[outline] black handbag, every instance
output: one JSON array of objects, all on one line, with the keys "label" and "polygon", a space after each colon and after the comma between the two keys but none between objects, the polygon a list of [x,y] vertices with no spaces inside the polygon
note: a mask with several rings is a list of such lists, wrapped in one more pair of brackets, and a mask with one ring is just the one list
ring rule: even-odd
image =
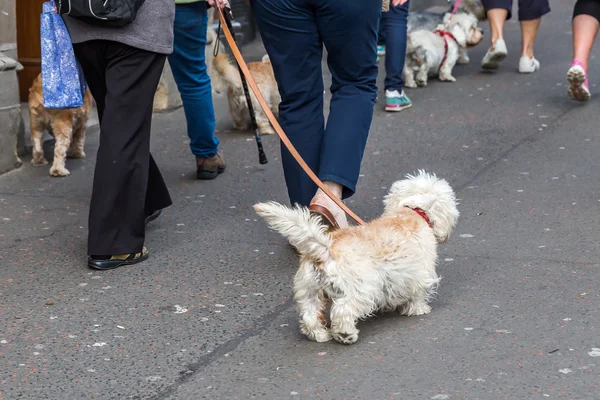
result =
[{"label": "black handbag", "polygon": [[74,18],[86,21],[91,24],[110,27],[121,27],[126,25],[135,20],[138,11],[146,0],[55,0],[58,14],[68,15]]}]

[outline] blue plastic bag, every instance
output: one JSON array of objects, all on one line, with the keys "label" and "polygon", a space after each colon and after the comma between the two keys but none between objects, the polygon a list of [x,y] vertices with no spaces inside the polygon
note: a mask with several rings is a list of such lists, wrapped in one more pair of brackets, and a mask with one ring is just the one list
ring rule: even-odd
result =
[{"label": "blue plastic bag", "polygon": [[75,58],[72,42],[68,31],[61,16],[57,14],[54,1],[43,2],[43,11],[41,15],[41,54],[44,106],[50,109],[64,109],[81,107],[84,103],[84,96],[86,89],[85,79],[81,69]]}]

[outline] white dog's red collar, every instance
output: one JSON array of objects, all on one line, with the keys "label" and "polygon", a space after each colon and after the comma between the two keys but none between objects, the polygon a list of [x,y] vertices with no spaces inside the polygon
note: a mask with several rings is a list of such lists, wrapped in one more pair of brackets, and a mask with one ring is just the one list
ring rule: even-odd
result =
[{"label": "white dog's red collar", "polygon": [[442,37],[444,41],[444,56],[442,61],[440,64],[438,71],[439,74],[439,72],[443,66],[447,59],[448,53],[448,42],[446,38],[448,37],[457,43],[456,39],[451,33],[444,30],[439,29],[435,31],[434,32]]},{"label": "white dog's red collar", "polygon": [[431,221],[427,215],[426,215],[425,211],[419,208],[406,207],[411,209],[414,211],[419,215],[426,221],[430,228],[433,228],[433,225]]}]

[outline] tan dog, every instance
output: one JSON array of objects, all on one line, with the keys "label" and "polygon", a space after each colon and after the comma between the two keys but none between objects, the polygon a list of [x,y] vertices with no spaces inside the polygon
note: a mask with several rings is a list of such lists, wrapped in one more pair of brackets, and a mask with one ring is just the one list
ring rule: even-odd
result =
[{"label": "tan dog", "polygon": [[70,148],[70,158],[85,158],[84,147],[86,126],[92,109],[93,99],[91,93],[87,88],[84,98],[84,105],[75,109],[45,109],[44,104],[42,85],[42,75],[40,74],[36,79],[30,89],[29,100],[29,109],[32,139],[33,143],[33,154],[32,165],[37,167],[49,164],[43,154],[43,134],[45,130],[52,134],[56,140],[54,152],[54,159],[49,173],[53,176],[67,176],[71,173],[65,168],[65,159]]},{"label": "tan dog", "polygon": [[[213,77],[216,86],[226,86],[230,114],[232,118],[234,128],[238,130],[247,131],[249,128],[250,117],[244,92],[238,68],[232,64],[228,55],[221,53],[214,58],[213,62],[214,70]],[[281,100],[271,63],[266,55],[261,62],[253,62],[248,64],[248,68],[270,109],[277,118],[278,115],[278,108]],[[255,96],[251,93],[252,102],[258,127],[261,134],[274,134],[275,132],[265,114],[259,104]]]},{"label": "tan dog", "polygon": [[415,175],[394,183],[385,199],[385,210],[382,216],[363,226],[347,227],[330,233],[318,217],[311,215],[306,207],[289,208],[274,202],[256,204],[253,209],[275,230],[287,238],[300,254],[300,264],[294,280],[294,297],[300,317],[300,329],[309,339],[324,342],[332,339],[345,344],[353,344],[358,338],[357,322],[379,311],[399,311],[401,315],[414,316],[429,314],[431,310],[430,302],[441,279],[436,272],[438,244],[447,241],[459,215],[454,192],[447,181],[421,171]]}]

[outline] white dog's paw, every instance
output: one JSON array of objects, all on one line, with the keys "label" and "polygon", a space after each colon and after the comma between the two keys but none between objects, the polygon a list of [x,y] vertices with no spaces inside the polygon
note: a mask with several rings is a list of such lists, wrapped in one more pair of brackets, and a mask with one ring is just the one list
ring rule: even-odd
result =
[{"label": "white dog's paw", "polygon": [[333,339],[340,343],[348,345],[355,343],[358,339],[358,335],[359,331],[355,330],[356,331],[348,332],[332,332]]},{"label": "white dog's paw", "polygon": [[273,135],[275,134],[275,130],[270,126],[272,125],[267,125],[269,126],[265,126],[259,127],[259,131],[261,135]]},{"label": "white dog's paw", "polygon": [[64,167],[62,167],[52,166],[50,170],[50,175],[56,177],[65,177],[70,175],[70,172]]},{"label": "white dog's paw", "polygon": [[412,316],[416,316],[429,314],[432,310],[431,306],[430,306],[424,302],[409,302],[409,303],[402,305],[399,310],[401,315]]},{"label": "white dog's paw", "polygon": [[409,88],[417,88],[417,86],[416,82],[412,81],[409,81],[404,83],[404,87]]},{"label": "white dog's paw", "polygon": [[455,78],[451,75],[440,75],[439,79],[442,81],[449,82],[456,82],[456,78]]},{"label": "white dog's paw", "polygon": [[321,327],[314,329],[309,329],[305,326],[301,326],[301,332],[309,339],[320,343],[327,342],[332,340],[332,336],[327,328]]},{"label": "white dog's paw", "polygon": [[461,65],[465,65],[470,63],[470,59],[468,55],[461,55],[458,60],[457,63]]},{"label": "white dog's paw", "polygon": [[423,79],[417,79],[417,81],[416,82],[419,87],[426,87],[427,85],[427,80]]}]

